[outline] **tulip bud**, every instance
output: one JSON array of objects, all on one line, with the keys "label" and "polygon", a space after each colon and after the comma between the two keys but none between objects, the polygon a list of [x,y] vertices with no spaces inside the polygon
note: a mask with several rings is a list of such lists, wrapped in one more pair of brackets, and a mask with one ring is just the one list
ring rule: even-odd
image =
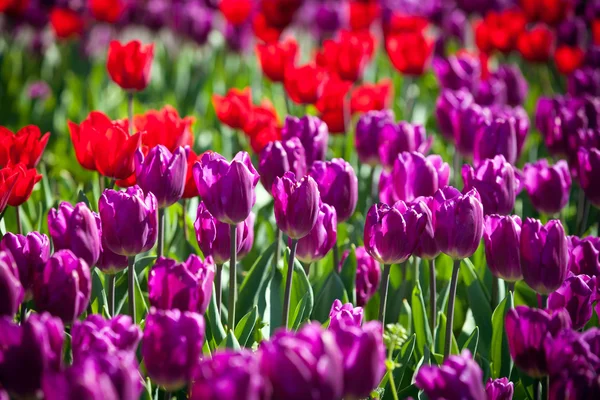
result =
[{"label": "tulip bud", "polygon": [[18,269],[18,277],[25,291],[25,299],[30,298],[34,272],[42,267],[47,261],[50,255],[50,243],[47,236],[38,232],[32,232],[26,235],[18,235],[8,232],[4,236],[0,242],[0,250],[9,252],[12,256]]},{"label": "tulip bud", "polygon": [[580,239],[579,237],[573,236],[568,236],[569,256],[569,271],[576,275],[585,274],[592,276],[600,275],[600,238],[592,236]]},{"label": "tulip bud", "polygon": [[256,201],[255,188],[260,177],[252,164],[249,155],[244,152],[238,152],[231,163],[216,153],[206,153],[200,162],[194,165],[194,178],[198,187],[198,191],[210,213],[218,220],[230,224],[237,224],[244,221],[248,216]]},{"label": "tulip bud", "polygon": [[136,182],[145,193],[151,192],[155,195],[159,208],[165,208],[175,203],[182,197],[185,186],[185,181],[187,170],[187,153],[190,150],[180,147],[172,154],[164,145],[158,145],[150,150],[146,156],[139,150],[136,154]]},{"label": "tulip bud", "polygon": [[433,260],[441,253],[435,241],[435,228],[432,208],[434,203],[433,197],[429,196],[427,197],[418,197],[411,203],[411,207],[423,214],[425,221],[425,228],[422,233],[414,253],[418,258]]},{"label": "tulip bud", "polygon": [[509,216],[489,215],[486,216],[483,236],[484,240],[486,260],[492,274],[497,277],[509,282],[514,282],[522,279],[519,245],[520,247],[521,225],[521,219],[517,216]]},{"label": "tulip bud", "polygon": [[142,333],[140,329],[132,320],[130,316],[120,315],[107,320],[98,314],[92,314],[82,321],[76,321],[73,325],[71,332],[71,345],[73,353],[73,358],[76,360],[85,358],[90,353],[98,354],[117,353],[123,354],[125,353],[134,354],[136,351],[141,338]]},{"label": "tulip bud", "polygon": [[524,179],[524,185],[535,208],[538,210],[547,214],[554,214],[558,213],[568,204],[571,185],[571,179],[567,163],[563,160],[557,162],[554,166],[550,166],[546,160],[542,159],[532,164],[526,164],[523,171]]},{"label": "tulip bud", "polygon": [[82,259],[90,266],[94,266],[99,258],[101,247],[101,236],[94,215],[84,202],[76,203],[75,207],[66,202],[62,202],[57,209],[51,209],[48,215],[48,228],[53,241],[55,251],[63,249],[71,250],[76,256]]},{"label": "tulip bud", "polygon": [[470,165],[463,165],[462,171],[463,179],[465,184],[463,191],[466,192],[475,187],[480,196],[485,215],[496,214],[506,215],[511,213],[514,207],[515,199],[518,185],[513,166],[505,160],[504,156],[499,155],[491,159],[487,159],[474,170]]},{"label": "tulip bud", "polygon": [[553,310],[566,309],[572,321],[573,329],[578,330],[584,327],[593,315],[593,303],[596,296],[596,279],[586,275],[572,275],[563,282],[563,283],[558,289],[549,295],[548,300],[548,309]]},{"label": "tulip bud", "polygon": [[305,150],[297,136],[285,141],[274,141],[267,144],[260,154],[259,167],[260,179],[264,188],[270,193],[274,181],[276,177],[282,177],[285,172],[291,171],[297,176],[303,176],[307,173]]},{"label": "tulip bud", "polygon": [[363,318],[363,311],[362,307],[355,307],[350,303],[343,304],[338,298],[333,303],[329,315],[330,320],[328,329],[335,331],[347,327],[361,327]]},{"label": "tulip bud", "polygon": [[479,128],[475,136],[474,145],[473,158],[475,165],[479,165],[486,159],[490,159],[502,154],[508,163],[513,164],[517,161],[517,147],[516,124],[516,120],[512,118],[496,118],[490,121],[484,121]]},{"label": "tulip bud", "polygon": [[387,109],[379,111],[370,111],[361,115],[357,123],[355,135],[355,145],[358,156],[361,163],[373,166],[377,165],[380,161],[379,154],[379,135],[385,125],[394,123],[394,115],[392,110]]},{"label": "tulip bud", "polygon": [[559,220],[550,220],[544,227],[538,219],[526,218],[522,227],[520,243],[520,252],[522,271],[525,282],[538,293],[546,295],[558,289],[567,277],[568,252],[567,239],[562,225]]},{"label": "tulip bud", "polygon": [[[356,302],[357,306],[361,307],[365,306],[377,290],[381,279],[381,268],[378,262],[368,254],[363,245],[355,248],[355,254],[357,261],[357,266],[355,282],[356,294]],[[349,255],[350,251],[346,250],[342,256],[338,270],[340,274],[345,261]]]},{"label": "tulip bud", "polygon": [[11,254],[5,251],[0,251],[0,317],[7,316],[11,318],[15,316],[24,297],[24,291],[20,281],[18,269]]},{"label": "tulip bud", "polygon": [[350,218],[355,210],[358,198],[358,181],[352,166],[347,162],[342,159],[334,159],[326,162],[318,161],[314,163],[309,173],[317,184],[323,202],[333,207],[337,215],[337,222],[344,222]]},{"label": "tulip bud", "polygon": [[485,388],[488,400],[512,400],[513,396],[514,388],[514,384],[508,380],[508,378],[504,377],[493,380],[495,379],[489,378]]},{"label": "tulip bud", "polygon": [[450,168],[448,164],[444,162],[439,155],[430,155],[426,157],[419,153],[415,152],[410,153],[404,152],[399,155],[396,160],[392,172],[392,183],[395,195],[397,199],[409,202],[420,196],[432,196],[438,189],[447,185],[450,177]]},{"label": "tulip bud", "polygon": [[140,91],[146,88],[150,79],[154,48],[154,44],[144,45],[138,40],[132,41],[124,45],[117,40],[111,41],[108,53],[107,68],[110,76],[112,80],[125,90],[135,90]]},{"label": "tulip bud", "polygon": [[194,371],[197,366],[202,354],[202,345],[204,340],[205,326],[203,317],[199,314],[192,312],[181,312],[177,310],[157,310],[153,307],[147,317],[142,344],[142,353],[148,375],[156,384],[163,386],[170,391],[178,390],[192,380]]},{"label": "tulip bud", "polygon": [[309,234],[317,222],[320,208],[322,204],[317,184],[312,177],[306,176],[298,181],[293,173],[288,172],[281,178],[276,178],[272,188],[272,193],[275,201],[274,210],[276,221],[279,228],[292,239],[300,239]]},{"label": "tulip bud", "polygon": [[365,247],[368,253],[378,261],[384,264],[398,264],[407,260],[412,254],[426,225],[425,217],[415,209],[407,206],[403,201],[399,201],[392,206],[380,203],[372,206],[369,211],[366,218],[364,236]]},{"label": "tulip bud", "polygon": [[84,312],[89,302],[91,294],[91,279],[89,267],[85,261],[76,257],[70,250],[59,250],[50,257],[43,269],[36,271],[34,276],[33,295],[36,306],[39,311],[45,311],[62,319],[65,324],[70,324]]},{"label": "tulip bud", "polygon": [[158,214],[156,197],[150,192],[145,197],[141,188],[136,185],[123,191],[105,190],[99,201],[99,212],[102,223],[103,243],[109,250],[119,255],[132,256],[149,250],[156,244],[158,229]]},{"label": "tulip bud", "polygon": [[283,140],[288,140],[294,137],[298,138],[305,150],[306,162],[307,167],[311,167],[314,162],[320,160],[324,160],[327,150],[329,132],[326,124],[317,117],[308,115],[301,118],[291,116],[287,116],[281,132]]},{"label": "tulip bud", "polygon": [[432,141],[432,137],[426,138],[426,133],[424,127],[420,125],[414,125],[400,120],[399,124],[389,123],[384,125],[380,132],[378,137],[379,157],[383,166],[387,169],[391,169],[394,165],[395,161],[402,152],[418,152],[424,154],[428,152],[431,146]]},{"label": "tulip bud", "polygon": [[590,202],[596,206],[600,206],[600,192],[597,183],[600,178],[600,151],[595,148],[588,149],[580,148],[578,152],[578,160],[579,168],[578,172],[580,184]]},{"label": "tulip bud", "polygon": [[174,260],[163,257],[159,257],[149,273],[148,282],[148,293],[151,306],[164,310],[178,309],[182,311],[190,311],[202,314],[206,311],[212,294],[215,271],[215,267],[210,256],[203,262],[198,256],[191,254],[185,262],[178,263]]},{"label": "tulip bud", "polygon": [[436,102],[435,112],[438,126],[441,133],[447,140],[454,141],[454,135],[453,122],[455,111],[469,108],[474,101],[472,94],[466,90],[462,90],[454,91],[446,89],[443,89]]},{"label": "tulip bud", "polygon": [[464,194],[460,194],[455,188],[448,186],[437,191],[434,197],[434,205],[435,235],[435,241],[441,251],[456,260],[467,258],[474,254],[478,247],[483,235],[484,218],[482,205],[477,190],[473,188]]},{"label": "tulip bud", "polygon": [[310,263],[317,261],[325,257],[330,250],[335,246],[337,238],[337,221],[335,209],[331,206],[327,204],[322,204],[319,211],[316,224],[310,232],[302,238],[298,240],[296,252],[296,257],[303,262]]}]

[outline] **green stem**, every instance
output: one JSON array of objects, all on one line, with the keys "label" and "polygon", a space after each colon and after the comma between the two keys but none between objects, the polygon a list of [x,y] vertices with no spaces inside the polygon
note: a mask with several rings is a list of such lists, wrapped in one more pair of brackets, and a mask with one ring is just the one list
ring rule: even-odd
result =
[{"label": "green stem", "polygon": [[536,400],[541,400],[541,382],[540,380],[536,380],[534,383],[533,390],[533,399]]},{"label": "green stem", "polygon": [[104,191],[105,187],[105,180],[104,176],[99,173],[98,174],[98,180],[100,195]]},{"label": "green stem", "polygon": [[186,219],[187,201],[186,199],[182,199],[182,211],[181,218],[183,233],[184,239],[186,243],[189,239],[189,235],[187,227]]},{"label": "green stem", "polygon": [[164,237],[165,213],[165,209],[163,208],[159,208],[158,213],[158,229],[157,252],[157,257],[162,257],[164,253]]},{"label": "green stem", "polygon": [[236,225],[232,224],[230,227],[230,255],[229,278],[229,290],[228,313],[228,329],[233,330],[235,322],[235,307],[237,291],[236,278],[236,267],[237,261],[236,259],[237,255],[236,236],[237,232]]},{"label": "green stem", "polygon": [[22,222],[20,210],[20,206],[16,206],[15,209],[16,214],[17,234],[19,234],[19,235],[23,233],[22,224]]},{"label": "green stem", "polygon": [[492,276],[492,280],[491,301],[491,310],[495,310],[497,303],[498,305],[499,289],[499,280],[496,276]]},{"label": "green stem", "polygon": [[337,245],[337,240],[333,248],[333,260],[334,266],[333,270],[337,273],[340,269],[340,262],[339,249]]},{"label": "green stem", "polygon": [[294,264],[296,249],[298,241],[297,239],[292,239],[289,258],[285,290],[284,296],[283,311],[283,315],[282,319],[283,323],[283,327],[287,329],[288,325],[289,313],[290,300],[292,284],[293,276]]},{"label": "green stem", "polygon": [[274,259],[274,268],[277,268],[279,261],[281,250],[282,232],[278,227],[276,230],[276,237]]},{"label": "green stem", "polygon": [[135,324],[136,320],[135,299],[134,284],[135,270],[134,266],[135,262],[135,256],[128,256],[128,269],[127,273],[128,287],[128,298],[129,314],[134,322]]},{"label": "green stem", "polygon": [[217,264],[216,267],[216,273],[214,282],[215,286],[216,300],[218,315],[220,316],[221,314],[222,292],[222,283],[221,285],[222,278],[222,274],[223,264]]},{"label": "green stem", "polygon": [[107,286],[107,297],[109,313],[111,317],[115,316],[114,302],[115,304],[115,281],[116,275],[114,274],[108,274],[107,276],[106,274]]},{"label": "green stem", "polygon": [[389,279],[391,264],[385,264],[384,267],[383,275],[380,288],[380,304],[378,318],[380,322],[384,323],[386,310],[387,297],[388,293]]},{"label": "green stem", "polygon": [[509,282],[507,283],[508,287],[508,290],[514,293],[515,289],[515,282]]},{"label": "green stem", "polygon": [[435,331],[437,313],[436,308],[436,276],[435,263],[435,259],[431,259],[429,261],[430,289],[429,287],[430,293],[430,319],[429,317],[430,324],[430,328],[433,335]]},{"label": "green stem", "polygon": [[454,309],[456,294],[458,280],[458,276],[461,260],[454,260],[454,263],[452,273],[450,290],[448,304],[447,320],[445,337],[444,356],[444,360],[449,356],[451,347],[453,330]]},{"label": "green stem", "polygon": [[393,372],[394,368],[393,355],[394,346],[390,345],[388,352],[387,359],[388,357],[387,367],[388,375],[388,379],[390,383],[392,394],[394,400],[398,400],[398,396],[397,391],[398,393],[394,379]]},{"label": "green stem", "polygon": [[583,189],[580,189],[580,196],[583,197],[583,205],[580,207],[578,207],[577,218],[576,235],[581,236],[585,233],[590,210],[590,202],[589,200],[583,191]]}]

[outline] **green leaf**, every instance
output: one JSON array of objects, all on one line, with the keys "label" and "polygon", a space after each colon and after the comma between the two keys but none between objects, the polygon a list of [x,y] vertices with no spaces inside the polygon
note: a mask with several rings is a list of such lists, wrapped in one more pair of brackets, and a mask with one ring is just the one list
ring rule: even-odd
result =
[{"label": "green leaf", "polygon": [[262,318],[264,314],[267,287],[274,271],[273,261],[273,256],[275,248],[275,243],[268,247],[256,261],[241,284],[239,289],[236,307],[236,315],[246,315],[253,306],[259,305],[259,314]]},{"label": "green leaf", "polygon": [[237,324],[235,328],[235,335],[239,342],[242,347],[248,347],[248,341],[252,334],[255,326],[258,319],[258,311],[257,306],[254,306],[250,312],[243,317]]},{"label": "green leaf", "polygon": [[400,311],[399,319],[398,323],[399,322],[401,326],[405,327],[406,331],[409,336],[412,332],[412,313],[411,308],[407,300],[405,299],[404,298]]},{"label": "green leaf", "polygon": [[512,360],[510,356],[504,324],[506,315],[510,309],[514,308],[513,294],[510,291],[507,296],[503,299],[494,311],[492,318],[493,332],[491,342],[490,358],[491,364],[491,373],[493,378],[505,377],[510,375],[513,365]]},{"label": "green leaf", "polygon": [[345,289],[340,277],[337,273],[332,272],[327,279],[317,296],[312,314],[312,319],[316,320],[323,323],[329,318],[329,314],[334,300],[338,299],[343,303],[348,303],[348,298]]},{"label": "green leaf", "polygon": [[310,293],[306,293],[302,298],[300,302],[294,311],[293,316],[291,319],[292,323],[291,328],[293,330],[297,330],[304,321],[309,319],[311,311],[313,310],[309,308]]},{"label": "green leaf", "polygon": [[219,346],[221,348],[229,348],[235,350],[239,350],[242,348],[241,347],[233,331],[234,330],[229,330],[224,340],[223,341]]},{"label": "green leaf", "polygon": [[352,245],[348,255],[343,263],[342,268],[340,275],[342,281],[345,288],[347,294],[351,303],[356,304],[356,289],[355,291],[356,280],[357,260],[355,251],[356,249],[355,245]]},{"label": "green leaf", "polygon": [[464,344],[462,348],[463,349],[469,349],[474,359],[475,359],[476,354],[479,340],[479,328],[477,327],[476,326],[472,333]]},{"label": "green leaf", "polygon": [[[401,349],[396,356],[394,362],[396,366],[393,371],[394,380],[396,383],[396,387],[400,390],[400,385],[403,380],[411,359],[413,355],[415,347],[416,339],[414,334],[402,345]],[[386,373],[379,386],[384,388],[388,385],[389,377],[389,373]]]},{"label": "green leaf", "polygon": [[[303,267],[298,260],[295,259],[293,265],[292,284],[290,300],[290,306],[289,310],[290,314],[288,320],[290,322],[294,322],[293,317],[295,310],[303,300],[304,296],[308,294],[306,307],[310,310],[312,310],[314,303],[314,297],[313,290]],[[285,282],[287,278],[287,272],[288,264],[285,260],[283,272],[284,278],[282,287],[281,298],[283,298],[285,287]],[[289,252],[286,250],[286,261],[289,257]]]},{"label": "green leaf", "polygon": [[[447,324],[447,317],[442,311],[438,312],[436,332],[435,339],[436,337],[436,345],[434,349],[436,351],[443,354],[445,345],[445,341]],[[452,341],[450,350],[450,354],[459,354],[458,345],[456,339],[452,334]]]},{"label": "green leaf", "polygon": [[418,354],[423,356],[424,352],[425,346],[430,346],[432,342],[432,335],[429,327],[424,300],[422,294],[420,283],[417,280],[413,289],[411,306],[412,310],[414,330],[416,337]]},{"label": "green leaf", "polygon": [[468,302],[473,314],[475,321],[481,332],[481,340],[479,343],[479,350],[484,358],[488,358],[491,346],[492,330],[492,311],[490,305],[490,299],[486,291],[481,282],[478,278],[473,265],[470,260],[467,258],[462,260],[465,267],[460,269],[461,275],[467,287],[467,292]]},{"label": "green leaf", "polygon": [[209,343],[210,349],[212,350],[216,349],[218,345],[225,339],[226,335],[225,329],[223,327],[217,308],[214,286],[213,291],[209,305],[205,314],[205,317],[207,321],[206,326],[206,338]]},{"label": "green leaf", "polygon": [[137,274],[134,273],[135,295],[136,323],[139,325],[145,318],[148,312],[148,308],[147,303],[145,299],[144,294],[141,289],[140,284],[138,280]]}]

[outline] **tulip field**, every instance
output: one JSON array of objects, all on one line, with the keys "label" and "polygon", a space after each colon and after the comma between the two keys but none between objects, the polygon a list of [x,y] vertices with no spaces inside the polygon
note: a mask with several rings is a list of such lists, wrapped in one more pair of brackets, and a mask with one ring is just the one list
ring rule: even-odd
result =
[{"label": "tulip field", "polygon": [[196,400],[569,400],[600,399],[600,0],[0,0],[0,399],[79,400],[191,399]]}]

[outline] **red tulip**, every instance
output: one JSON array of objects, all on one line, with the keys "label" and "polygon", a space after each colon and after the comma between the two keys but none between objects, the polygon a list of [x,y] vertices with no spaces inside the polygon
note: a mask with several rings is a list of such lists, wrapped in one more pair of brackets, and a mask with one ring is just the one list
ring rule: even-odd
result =
[{"label": "red tulip", "polygon": [[10,163],[10,155],[14,139],[14,135],[12,131],[0,125],[0,168],[4,168],[6,166]]},{"label": "red tulip", "polygon": [[279,126],[279,118],[273,105],[269,100],[265,99],[259,106],[252,106],[251,110],[248,116],[247,122],[243,128],[244,133],[251,138],[257,135],[262,130],[271,126]]},{"label": "red tulip", "polygon": [[24,13],[28,7],[30,0],[0,0],[0,13],[6,13],[14,15],[20,15]]},{"label": "red tulip", "polygon": [[116,179],[125,179],[130,177],[133,173],[135,169],[134,154],[140,147],[141,143],[142,133],[139,132],[131,136],[123,129],[118,125],[115,124],[108,128],[103,136],[99,136],[94,146],[94,151],[96,155],[95,164],[97,171],[104,176]]},{"label": "red tulip", "polygon": [[236,89],[234,88],[229,90],[227,94],[224,97],[213,93],[212,101],[217,117],[221,122],[234,129],[241,129],[244,127],[248,120],[252,105],[251,102],[251,91],[249,87],[242,90]]},{"label": "red tulip", "polygon": [[134,117],[134,123],[135,131],[142,132],[142,145],[151,149],[159,145],[163,145],[172,152],[181,146],[192,146],[194,142],[194,137],[191,130],[191,126],[194,121],[194,117],[187,117],[181,118],[175,108],[169,105],[165,105],[161,110],[150,110],[145,113]]},{"label": "red tulip", "polygon": [[[115,181],[115,185],[122,188],[127,188],[136,185],[137,182],[135,173],[124,179],[118,179]],[[143,147],[142,149],[142,154],[143,152],[146,157],[148,150],[149,152],[148,148],[144,148],[147,150],[145,152]]]},{"label": "red tulip", "polygon": [[287,68],[293,68],[297,53],[298,47],[295,39],[290,38],[282,42],[277,43],[257,44],[256,49],[257,53],[264,76],[265,74],[272,82],[283,82],[285,72]]},{"label": "red tulip", "polygon": [[124,10],[124,5],[122,0],[88,0],[88,6],[93,16],[96,20],[110,23],[114,23],[118,21]]},{"label": "red tulip", "polygon": [[338,77],[331,77],[325,85],[321,96],[317,102],[316,107],[320,112],[319,118],[324,121],[327,125],[330,133],[344,133],[347,127],[346,123],[350,116],[350,100],[348,94],[352,86],[352,82],[342,80]]},{"label": "red tulip", "polygon": [[319,99],[326,81],[326,70],[314,63],[310,63],[300,67],[289,68],[285,71],[284,84],[285,89],[289,97],[297,104],[313,104]]},{"label": "red tulip", "polygon": [[540,21],[550,25],[555,25],[562,21],[568,14],[570,6],[570,0],[520,0],[519,2],[528,20],[533,22]]},{"label": "red tulip", "polygon": [[271,125],[264,128],[250,138],[250,143],[253,150],[255,154],[259,154],[268,143],[275,141],[281,140],[281,128],[275,125]]},{"label": "red tulip", "polygon": [[66,39],[72,36],[77,36],[81,35],[84,29],[84,22],[80,15],[69,9],[59,8],[56,7],[51,10],[49,17],[50,23],[57,37],[62,39]]},{"label": "red tulip", "polygon": [[583,50],[578,47],[562,46],[557,48],[554,54],[554,60],[558,71],[562,74],[568,76],[581,66],[583,65],[585,58],[585,54]]},{"label": "red tulip", "polygon": [[351,96],[351,110],[353,114],[358,112],[362,113],[373,110],[382,110],[388,108],[390,108],[393,95],[393,88],[391,80],[387,79],[383,79],[378,84],[364,84],[354,89]]},{"label": "red tulip", "polygon": [[417,32],[409,32],[390,35],[386,38],[386,50],[391,61],[394,67],[400,72],[407,75],[411,75],[415,76],[422,75],[429,60],[433,47],[431,41],[427,39],[423,33]]},{"label": "red tulip", "polygon": [[139,41],[135,40],[124,45],[118,41],[112,40],[108,51],[107,68],[112,80],[125,90],[136,90],[140,91],[146,88],[149,82],[153,57],[154,48],[154,44],[144,45]]},{"label": "red tulip", "polygon": [[270,26],[263,13],[258,13],[253,17],[252,24],[253,32],[257,39],[259,39],[266,43],[273,43],[278,42],[282,32],[281,30],[275,27]]},{"label": "red tulip", "polygon": [[353,31],[368,30],[373,22],[378,18],[381,10],[377,0],[353,0],[349,2],[349,20],[351,28]]},{"label": "red tulip", "polygon": [[553,36],[551,31],[546,26],[538,25],[530,30],[522,32],[518,39],[517,47],[523,58],[531,62],[536,62],[541,63],[545,62],[550,58],[552,45],[553,45]]},{"label": "red tulip", "polygon": [[223,15],[226,20],[233,25],[239,25],[246,21],[250,14],[252,10],[252,0],[221,0],[219,4],[219,9]]},{"label": "red tulip", "polygon": [[29,125],[22,128],[15,134],[3,127],[0,127],[0,166],[3,167],[10,163],[15,164],[22,163],[28,168],[34,168],[39,162],[43,152],[48,142],[50,134],[47,133],[42,136],[40,129],[37,126]]},{"label": "red tulip", "polygon": [[386,34],[390,34],[412,32],[423,32],[427,27],[429,23],[427,19],[423,17],[419,16],[408,15],[397,12],[393,12],[388,22],[384,25],[384,30]]},{"label": "red tulip", "polygon": [[592,23],[592,36],[593,42],[596,46],[600,46],[600,19],[595,19]]},{"label": "red tulip", "polygon": [[182,198],[186,199],[193,198],[198,196],[198,189],[193,177],[193,166],[196,162],[201,160],[203,154],[198,155],[191,149],[188,154],[187,165],[186,181],[184,191]]},{"label": "red tulip", "polygon": [[261,6],[260,11],[264,15],[268,25],[282,30],[288,26],[292,21],[296,12],[302,4],[304,0],[270,0],[266,1],[260,1]]},{"label": "red tulip", "polygon": [[14,207],[19,206],[28,200],[36,183],[40,181],[43,176],[38,174],[35,168],[28,168],[23,164],[18,164],[16,165],[7,167],[1,170],[2,178],[4,182],[8,182],[8,188],[10,185],[11,181],[16,174],[17,178],[13,188],[8,198],[8,204]]},{"label": "red tulip", "polygon": [[92,171],[96,170],[95,163],[95,157],[94,146],[95,142],[99,136],[104,134],[107,129],[112,126],[112,121],[104,114],[95,110],[79,125],[68,120],[68,126],[76,157],[81,166]]},{"label": "red tulip", "polygon": [[523,13],[519,10],[514,9],[500,12],[489,12],[484,19],[475,28],[476,43],[480,51],[490,54],[493,50],[497,50],[503,53],[508,53],[516,48],[518,37],[525,29],[526,23],[526,19]]},{"label": "red tulip", "polygon": [[323,44],[323,49],[317,56],[317,63],[327,69],[329,73],[338,75],[341,79],[354,82],[361,78],[365,68],[372,55],[373,38],[365,39],[364,35],[347,32],[340,36],[339,40],[326,40]]},{"label": "red tulip", "polygon": [[19,174],[11,167],[7,167],[0,170],[0,214],[4,211],[8,203],[8,201],[13,191],[19,177]]}]

